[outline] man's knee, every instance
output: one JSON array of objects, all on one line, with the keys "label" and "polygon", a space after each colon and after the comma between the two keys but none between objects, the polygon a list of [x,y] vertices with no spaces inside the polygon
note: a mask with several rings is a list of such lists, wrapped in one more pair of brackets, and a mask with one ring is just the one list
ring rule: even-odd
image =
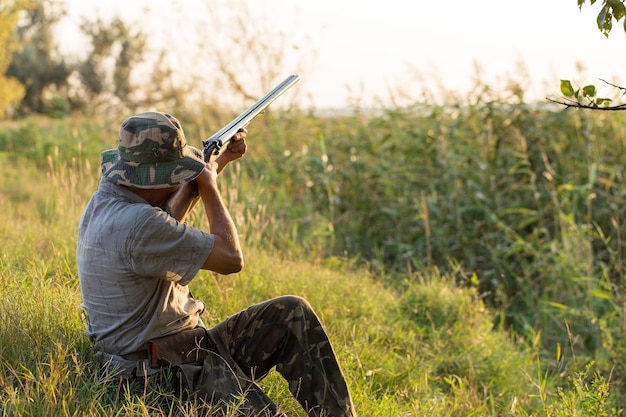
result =
[{"label": "man's knee", "polygon": [[[286,295],[274,299],[275,307],[286,311],[293,312],[297,315],[303,314],[305,316],[315,316],[315,313],[312,307],[307,300],[302,297],[294,295]],[[302,312],[299,314],[296,312]]]},{"label": "man's knee", "polygon": [[307,300],[302,297],[295,295],[287,295],[276,298],[275,300],[290,309],[295,309],[299,308],[312,309],[310,305]]}]

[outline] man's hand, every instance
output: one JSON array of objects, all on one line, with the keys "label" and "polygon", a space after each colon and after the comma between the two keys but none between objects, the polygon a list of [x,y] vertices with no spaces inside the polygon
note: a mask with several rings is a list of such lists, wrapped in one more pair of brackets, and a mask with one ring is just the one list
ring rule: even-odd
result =
[{"label": "man's hand", "polygon": [[226,165],[231,162],[238,159],[242,158],[245,154],[247,150],[247,146],[246,139],[248,131],[244,128],[241,128],[231,139],[228,144],[225,150],[220,154],[216,160],[218,164],[217,173],[221,172]]}]

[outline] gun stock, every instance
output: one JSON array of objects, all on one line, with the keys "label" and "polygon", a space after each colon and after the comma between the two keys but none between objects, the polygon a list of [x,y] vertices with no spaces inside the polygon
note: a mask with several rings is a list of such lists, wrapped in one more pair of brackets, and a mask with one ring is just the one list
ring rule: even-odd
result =
[{"label": "gun stock", "polygon": [[[290,75],[268,93],[212,136],[202,142],[203,146],[203,156],[205,161],[208,162],[219,155],[226,147],[238,130],[248,125],[250,121],[264,111],[268,106],[288,89],[300,80],[298,75]],[[182,185],[168,200],[162,207],[162,208],[181,223],[185,221],[188,215],[192,210],[199,199],[197,181],[192,181]]]},{"label": "gun stock", "polygon": [[188,215],[199,200],[198,187],[196,180],[184,184],[174,193],[162,207],[168,213],[182,223],[185,221]]}]

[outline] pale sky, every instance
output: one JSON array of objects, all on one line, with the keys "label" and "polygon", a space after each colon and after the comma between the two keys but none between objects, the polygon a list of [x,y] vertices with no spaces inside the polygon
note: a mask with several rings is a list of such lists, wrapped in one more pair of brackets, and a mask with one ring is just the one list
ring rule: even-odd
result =
[{"label": "pale sky", "polygon": [[[425,86],[432,91],[440,91],[440,86],[465,97],[470,90],[476,73],[475,63],[482,67],[481,79],[498,91],[503,88],[507,79],[522,81],[524,71],[527,76],[527,100],[541,99],[558,93],[559,79],[569,79],[581,85],[591,83],[602,87],[601,78],[618,84],[626,79],[626,36],[621,23],[616,26],[608,39],[597,30],[595,20],[601,1],[580,11],[575,0],[449,0],[445,1],[403,0],[243,0],[259,13],[257,18],[275,20],[274,26],[294,35],[294,40],[306,39],[313,58],[307,68],[300,70],[301,81],[298,86],[319,107],[340,107],[350,103],[352,98],[359,97],[363,106],[374,102],[376,97],[388,102],[390,90],[395,94],[400,86],[409,97],[418,97]],[[190,0],[176,1],[142,0],[109,0],[105,2],[78,0],[64,0],[72,8],[68,23],[78,22],[77,16],[115,13],[132,18],[143,16],[142,26],[147,28],[167,25],[167,18],[175,13],[189,16],[189,27],[176,29],[181,33],[203,19],[208,6],[227,7],[237,3],[221,0]],[[73,36],[61,43],[76,41]],[[150,8],[149,13],[143,9],[147,4]],[[601,87],[608,93],[612,89]]]}]

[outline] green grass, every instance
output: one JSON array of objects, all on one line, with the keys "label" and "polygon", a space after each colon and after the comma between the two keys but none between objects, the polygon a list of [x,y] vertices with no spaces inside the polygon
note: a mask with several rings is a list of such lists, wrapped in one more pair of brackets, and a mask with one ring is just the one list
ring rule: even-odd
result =
[{"label": "green grass", "polygon": [[[448,285],[438,276],[407,283],[401,297],[396,289],[384,287],[365,272],[349,270],[337,259],[329,265],[316,265],[296,260],[285,259],[254,250],[249,253],[246,271],[233,277],[223,277],[203,272],[193,284],[193,291],[208,304],[206,321],[211,323],[250,304],[283,294],[296,294],[306,297],[318,311],[329,332],[350,384],[360,414],[366,416],[419,415],[429,409],[439,415],[469,415],[473,412],[485,413],[526,397],[531,384],[527,375],[531,365],[530,358],[518,352],[505,334],[492,333],[489,314],[471,294]],[[98,367],[93,361],[91,347],[84,335],[84,324],[79,310],[80,298],[76,274],[71,266],[73,254],[66,248],[33,257],[18,252],[18,258],[3,257],[0,324],[2,406],[6,415],[72,415],[76,412],[92,415],[140,415],[152,407],[155,400],[153,396],[115,396],[97,371]],[[295,416],[297,407],[279,377],[273,375],[262,385]]]},{"label": "green grass", "polygon": [[[448,171],[436,177],[430,170],[460,154],[460,148],[445,154],[435,150],[419,167],[422,176],[415,180],[404,172],[396,151],[406,155],[412,145],[402,136],[412,121],[408,114],[390,114],[381,119],[350,118],[336,121],[305,118],[292,128],[314,132],[307,151],[286,139],[278,150],[267,141],[222,178],[225,197],[243,236],[246,267],[242,273],[226,277],[202,271],[191,285],[195,295],[208,304],[204,320],[210,324],[253,303],[284,294],[302,295],[311,303],[326,326],[349,383],[360,416],[531,416],[610,415],[617,402],[608,358],[620,356],[620,330],[605,276],[587,280],[592,254],[583,225],[568,214],[570,206],[555,187],[551,201],[560,203],[558,239],[538,244],[545,236],[520,233],[530,222],[520,218],[529,214],[498,206],[492,201],[512,200],[493,189],[494,200],[474,195],[469,202],[461,198],[470,180],[483,181],[482,176],[463,177],[463,172]],[[93,416],[202,415],[198,404],[167,402],[156,392],[133,392],[104,377],[94,361],[92,348],[85,336],[74,253],[78,218],[98,180],[97,158],[100,150],[115,144],[102,135],[103,126],[81,120],[29,123],[0,131],[0,162],[3,167],[0,179],[0,235],[3,241],[0,263],[0,416]],[[494,270],[509,271],[523,293],[517,301],[543,300],[531,309],[506,310],[495,305],[483,285],[486,261],[475,262],[476,275],[462,257],[439,258],[442,250],[461,255],[462,249],[479,257],[490,251]],[[260,384],[291,415],[303,415],[279,376],[273,373]],[[513,183],[516,171],[512,169],[505,192],[531,187],[529,195],[540,189],[523,180]],[[17,145],[23,136],[41,146],[25,157],[18,156]],[[516,312],[529,326],[517,330],[506,322]],[[358,138],[365,148],[353,151],[342,138]],[[474,129],[475,120],[470,118],[455,128],[460,138],[464,129]],[[600,339],[604,349],[581,350],[580,346]],[[428,146],[431,126],[423,126],[426,135],[411,131]],[[484,230],[477,223],[495,216],[499,220]],[[486,246],[492,242],[514,242],[517,246]],[[474,239],[476,232],[484,231],[481,248]],[[194,213],[192,223],[202,223],[202,213]],[[526,262],[531,271],[526,273],[515,262]],[[440,128],[451,121],[435,116]],[[368,195],[366,178],[376,181]],[[459,241],[474,247],[452,249]],[[405,259],[405,270],[397,269],[398,259]],[[548,224],[543,212],[533,216]],[[378,203],[382,191],[387,206]],[[390,159],[379,164],[381,153]],[[460,214],[454,203],[467,209]],[[330,153],[331,168],[323,151]],[[372,137],[387,138],[379,144]],[[564,358],[555,354],[559,345]]]}]

